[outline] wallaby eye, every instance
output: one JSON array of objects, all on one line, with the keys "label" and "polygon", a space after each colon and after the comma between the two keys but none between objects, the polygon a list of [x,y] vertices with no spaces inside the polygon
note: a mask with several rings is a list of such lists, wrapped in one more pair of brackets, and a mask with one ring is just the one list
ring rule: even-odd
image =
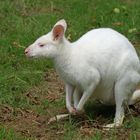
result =
[{"label": "wallaby eye", "polygon": [[44,44],[39,44],[39,47],[44,47]]}]

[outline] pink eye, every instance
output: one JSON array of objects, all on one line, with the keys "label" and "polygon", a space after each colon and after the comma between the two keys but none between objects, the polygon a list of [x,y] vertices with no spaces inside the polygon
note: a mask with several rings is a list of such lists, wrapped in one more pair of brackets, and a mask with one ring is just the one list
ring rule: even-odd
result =
[{"label": "pink eye", "polygon": [[39,44],[39,47],[43,47],[44,45],[43,44]]}]

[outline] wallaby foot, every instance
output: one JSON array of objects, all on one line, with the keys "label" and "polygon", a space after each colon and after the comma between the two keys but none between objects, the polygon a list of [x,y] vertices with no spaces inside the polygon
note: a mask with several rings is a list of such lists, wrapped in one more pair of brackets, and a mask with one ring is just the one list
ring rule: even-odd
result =
[{"label": "wallaby foot", "polygon": [[103,126],[105,130],[108,130],[112,128],[118,128],[122,126],[124,118],[124,116],[123,117],[122,115],[120,119],[114,121],[114,123],[108,124],[104,126]]}]

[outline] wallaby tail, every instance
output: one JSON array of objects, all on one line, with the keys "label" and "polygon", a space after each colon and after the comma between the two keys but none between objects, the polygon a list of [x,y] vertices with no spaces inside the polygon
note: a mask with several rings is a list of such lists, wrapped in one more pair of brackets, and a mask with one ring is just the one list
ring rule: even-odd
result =
[{"label": "wallaby tail", "polygon": [[139,85],[134,92],[131,99],[130,98],[129,105],[137,104],[135,103],[140,102],[140,85]]}]

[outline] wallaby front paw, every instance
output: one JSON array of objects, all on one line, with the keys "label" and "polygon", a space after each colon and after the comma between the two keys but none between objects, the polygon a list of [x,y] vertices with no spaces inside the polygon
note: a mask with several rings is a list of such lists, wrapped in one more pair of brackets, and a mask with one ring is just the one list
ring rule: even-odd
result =
[{"label": "wallaby front paw", "polygon": [[68,109],[70,114],[73,115],[80,115],[85,113],[85,111],[84,110],[80,110],[73,107],[69,107]]},{"label": "wallaby front paw", "polygon": [[69,107],[68,110],[70,114],[75,115],[76,115],[76,111],[77,112],[75,108],[73,107]]},{"label": "wallaby front paw", "polygon": [[81,115],[85,113],[85,110],[83,108],[82,110],[77,108],[76,111],[76,115]]}]

